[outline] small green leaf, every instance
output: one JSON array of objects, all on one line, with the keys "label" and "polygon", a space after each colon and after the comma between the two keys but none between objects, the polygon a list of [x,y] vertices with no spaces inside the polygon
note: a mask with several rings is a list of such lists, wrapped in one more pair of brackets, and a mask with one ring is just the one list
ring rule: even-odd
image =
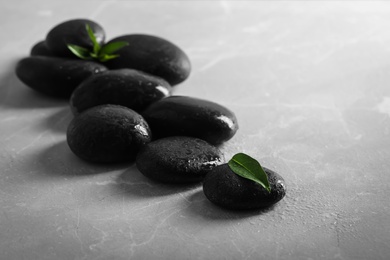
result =
[{"label": "small green leaf", "polygon": [[238,153],[232,157],[228,164],[231,170],[238,175],[244,178],[254,181],[262,186],[269,192],[272,191],[269,184],[268,177],[264,170],[261,166],[259,162],[253,158],[243,153]]},{"label": "small green leaf", "polygon": [[117,42],[112,42],[105,45],[101,48],[100,53],[101,54],[103,55],[108,54],[112,54],[122,48],[129,45],[129,43],[124,41],[119,41]]},{"label": "small green leaf", "polygon": [[89,50],[87,49],[86,48],[71,44],[67,44],[68,49],[74,54],[78,57],[82,59],[91,59],[91,56]]},{"label": "small green leaf", "polygon": [[96,37],[92,29],[89,24],[86,24],[86,29],[88,33],[89,37],[91,40],[93,44],[93,53],[98,54],[99,52],[101,47],[99,43],[97,42]]}]

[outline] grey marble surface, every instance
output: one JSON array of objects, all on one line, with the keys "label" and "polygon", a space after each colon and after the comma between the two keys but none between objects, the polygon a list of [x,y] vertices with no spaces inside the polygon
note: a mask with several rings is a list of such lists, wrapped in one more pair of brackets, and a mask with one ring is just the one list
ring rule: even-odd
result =
[{"label": "grey marble surface", "polygon": [[[72,1],[23,1],[0,2],[1,35],[0,95],[0,259],[277,259],[390,259],[390,161],[390,3],[383,1],[316,1]],[[95,165],[83,162],[71,153],[66,143],[65,131],[72,117],[67,102],[39,95],[22,84],[14,74],[14,66],[19,59],[28,55],[32,45],[43,38],[52,26],[67,19],[80,17],[94,19],[104,27],[109,38],[128,33],[148,33],[168,39],[181,47],[190,57],[193,67],[190,78],[175,88],[175,94],[192,96],[212,100],[228,107],[236,113],[240,126],[237,135],[221,148],[228,160],[236,152],[245,152],[256,158],[265,166],[278,172],[285,178],[288,189],[286,198],[268,210],[244,212],[227,211],[214,206],[203,195],[201,185],[177,186],[163,185],[149,181],[138,172],[134,165]]]}]

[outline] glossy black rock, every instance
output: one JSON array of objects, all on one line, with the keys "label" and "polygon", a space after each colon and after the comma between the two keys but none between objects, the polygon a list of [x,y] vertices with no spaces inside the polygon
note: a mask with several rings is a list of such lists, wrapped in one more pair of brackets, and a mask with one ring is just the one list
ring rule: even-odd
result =
[{"label": "glossy black rock", "polygon": [[100,25],[93,21],[86,19],[74,19],[72,20],[66,21],[57,25],[50,30],[46,37],[46,44],[49,50],[57,56],[64,57],[74,57],[75,55],[68,49],[67,44],[72,44],[76,45],[92,50],[93,46],[92,42],[87,32],[86,27],[86,23],[90,26],[95,35],[97,42],[102,45],[105,39],[105,33],[103,29]]},{"label": "glossy black rock", "polygon": [[227,164],[224,164],[216,167],[206,175],[203,185],[203,192],[208,199],[215,204],[228,209],[254,209],[268,207],[280,201],[286,195],[286,188],[284,180],[280,175],[275,172],[263,167],[264,170],[267,175],[270,185],[271,191],[270,193],[259,184],[251,180],[242,177],[234,173]]},{"label": "glossy black rock", "polygon": [[30,56],[19,61],[16,67],[16,74],[21,81],[31,88],[42,93],[55,97],[69,98],[74,89],[84,80],[90,76],[101,72],[107,70],[105,66],[95,62],[89,61],[70,59],[41,56]]},{"label": "glossy black rock", "polygon": [[130,161],[134,161],[137,153],[141,147],[148,143],[151,139],[149,127],[143,118],[137,113],[129,108],[113,105],[100,105],[87,110],[74,118],[68,126],[67,135],[67,141],[70,148],[78,157],[87,161],[102,163],[108,163]]},{"label": "glossy black rock", "polygon": [[168,137],[151,142],[142,148],[136,158],[136,164],[141,173],[150,178],[157,181],[167,183],[183,183],[198,182],[202,180],[207,173],[216,166],[223,163],[223,157],[219,149],[200,139],[189,137],[184,137],[176,136],[174,137]]},{"label": "glossy black rock", "polygon": [[33,56],[50,56],[52,57],[56,55],[50,51],[47,46],[45,42],[46,41],[39,41],[41,42],[37,42],[32,48],[30,52],[30,55]]},{"label": "glossy black rock", "polygon": [[171,91],[170,85],[164,80],[158,77],[135,70],[127,69],[122,69],[118,70],[112,70],[97,74],[90,77],[81,83],[71,96],[70,103],[73,114],[77,114],[91,107],[103,104],[115,104],[125,106],[136,111],[144,110],[146,107],[155,102],[170,95]]},{"label": "glossy black rock", "polygon": [[130,44],[116,52],[120,56],[107,62],[107,67],[111,69],[129,68],[143,71],[160,77],[165,79],[173,86],[185,80],[190,75],[191,65],[188,56],[179,47],[164,39],[154,36],[139,34],[135,34],[131,35],[126,35],[115,38],[108,42],[125,41]]},{"label": "glossy black rock", "polygon": [[182,96],[170,96],[155,103],[148,107],[142,114],[150,126],[153,133],[154,137],[159,138],[170,136],[190,136],[202,139],[214,145],[222,143],[233,137],[238,128],[237,120],[233,112],[223,106],[213,102],[197,98]]}]

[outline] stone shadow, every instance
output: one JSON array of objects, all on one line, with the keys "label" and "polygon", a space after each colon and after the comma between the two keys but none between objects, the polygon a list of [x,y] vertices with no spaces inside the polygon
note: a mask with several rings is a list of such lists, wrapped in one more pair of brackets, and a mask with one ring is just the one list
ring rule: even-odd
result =
[{"label": "stone shadow", "polygon": [[69,177],[86,176],[100,174],[122,169],[130,167],[132,163],[124,163],[106,164],[90,163],[82,160],[72,153],[72,152],[68,146],[66,140],[64,140],[50,146],[37,155],[35,158],[31,158],[32,162],[26,164],[33,165],[35,174],[33,175],[37,178]]},{"label": "stone shadow", "polygon": [[66,133],[69,124],[73,118],[73,115],[70,110],[69,106],[65,106],[67,107],[62,108],[53,114],[47,117],[44,122],[44,126],[46,129],[50,129],[54,131],[55,132],[62,133]]},{"label": "stone shadow", "polygon": [[127,169],[121,174],[117,177],[116,182],[113,188],[117,190],[117,193],[122,195],[126,194],[133,197],[151,197],[166,196],[183,192],[188,191],[200,186],[200,183],[178,184],[172,184],[160,183],[152,180],[146,177],[133,165],[133,166]]}]

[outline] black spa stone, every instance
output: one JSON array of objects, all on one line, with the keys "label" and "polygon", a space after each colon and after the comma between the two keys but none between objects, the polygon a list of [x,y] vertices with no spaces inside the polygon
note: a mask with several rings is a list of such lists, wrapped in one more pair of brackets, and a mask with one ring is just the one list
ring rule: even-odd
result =
[{"label": "black spa stone", "polygon": [[125,107],[114,105],[101,105],[89,109],[74,118],[69,125],[67,131],[67,141],[69,146],[73,153],[82,159],[90,162],[107,163],[134,161],[137,153],[141,147],[151,141],[151,134],[148,125],[141,115],[130,109]]},{"label": "black spa stone", "polygon": [[138,154],[136,160],[137,167],[142,174],[149,178],[159,182],[170,183],[188,183],[201,181],[208,172],[215,167],[223,163],[223,156],[219,149],[198,138],[176,136],[161,139],[151,142],[142,148]]},{"label": "black spa stone", "polygon": [[32,56],[21,59],[16,66],[16,75],[25,85],[37,91],[50,96],[64,98],[69,98],[74,89],[83,81],[87,78],[93,75],[108,70],[105,66],[95,62],[90,61],[42,56]]},{"label": "black spa stone", "polygon": [[173,86],[178,84],[185,80],[189,76],[191,69],[190,61],[185,52],[176,45],[165,39],[156,36],[141,34],[133,34],[129,35],[123,35],[110,40],[108,43],[120,41],[124,41],[129,43],[127,47],[122,48],[115,53],[120,56],[107,62],[106,64],[109,69],[129,68],[143,71],[150,74],[163,78]]},{"label": "black spa stone", "polygon": [[81,83],[74,91],[70,99],[70,104],[72,112],[76,115],[85,110],[91,107],[104,104],[113,104],[125,106],[138,112],[144,110],[146,107],[155,102],[170,95],[171,91],[171,86],[163,79],[140,71],[129,69],[121,69],[117,70],[111,70],[91,76]]},{"label": "black spa stone", "polygon": [[255,209],[268,207],[280,201],[286,195],[286,187],[284,179],[277,173],[264,167],[263,168],[268,177],[271,189],[270,193],[259,184],[251,180],[242,177],[234,173],[227,164],[223,164],[216,167],[206,175],[203,184],[203,191],[206,197],[213,203],[221,207],[229,209],[245,210],[246,209]]},{"label": "black spa stone", "polygon": [[220,144],[232,138],[238,129],[238,124],[234,113],[225,107],[214,102],[209,101],[197,98],[182,96],[171,96],[154,103],[141,113],[150,126],[155,139],[170,136],[190,136],[202,139],[214,145]]}]

